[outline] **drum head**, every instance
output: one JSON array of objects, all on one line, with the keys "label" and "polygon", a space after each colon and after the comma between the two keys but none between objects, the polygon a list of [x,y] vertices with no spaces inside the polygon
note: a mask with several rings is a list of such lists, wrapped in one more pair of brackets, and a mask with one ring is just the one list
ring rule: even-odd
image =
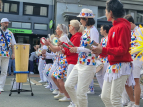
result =
[{"label": "drum head", "polygon": [[40,43],[43,45],[45,45],[46,38],[44,37],[43,36],[40,40]]},{"label": "drum head", "polygon": [[58,38],[54,37],[52,40],[53,45],[59,45],[57,44],[58,42]]}]

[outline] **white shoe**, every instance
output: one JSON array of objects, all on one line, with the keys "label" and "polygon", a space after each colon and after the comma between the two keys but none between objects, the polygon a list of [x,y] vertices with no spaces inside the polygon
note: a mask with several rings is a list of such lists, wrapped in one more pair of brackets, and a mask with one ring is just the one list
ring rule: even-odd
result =
[{"label": "white shoe", "polygon": [[72,99],[68,98],[66,96],[64,97],[60,99],[59,98],[59,102],[70,102],[71,100]]},{"label": "white shoe", "polygon": [[58,95],[54,96],[55,99],[59,99],[65,96],[64,95],[63,93],[59,93]]},{"label": "white shoe", "polygon": [[126,107],[134,107],[132,106],[136,103],[134,102],[132,102],[130,101]]},{"label": "white shoe", "polygon": [[69,103],[71,104],[67,107],[76,107],[74,103],[72,102]]},{"label": "white shoe", "polygon": [[4,92],[4,89],[0,89],[0,92]]},{"label": "white shoe", "polygon": [[123,106],[127,106],[129,102],[125,102],[123,103],[122,101]]},{"label": "white shoe", "polygon": [[59,90],[55,89],[52,93],[52,94],[57,95],[59,92]]},{"label": "white shoe", "polygon": [[95,94],[94,90],[92,93],[90,90],[86,93],[89,94]]},{"label": "white shoe", "polygon": [[140,98],[143,99],[143,94],[142,95],[141,93]]},{"label": "white shoe", "polygon": [[45,82],[41,80],[37,82],[42,83]]},{"label": "white shoe", "polygon": [[50,88],[50,87],[49,85],[44,88],[48,89]]},{"label": "white shoe", "polygon": [[135,104],[131,107],[141,107],[139,105],[135,105]]},{"label": "white shoe", "polygon": [[49,85],[49,83],[47,83],[44,85],[42,86],[46,86],[45,87]]},{"label": "white shoe", "polygon": [[30,72],[30,74],[34,74],[34,72]]}]

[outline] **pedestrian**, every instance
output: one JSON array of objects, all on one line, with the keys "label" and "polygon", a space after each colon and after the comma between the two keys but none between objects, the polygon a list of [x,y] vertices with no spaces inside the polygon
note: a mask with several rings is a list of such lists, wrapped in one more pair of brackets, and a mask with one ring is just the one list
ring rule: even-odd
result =
[{"label": "pedestrian", "polygon": [[10,46],[9,50],[10,52],[10,56],[8,68],[8,76],[11,76],[11,68],[13,70],[13,74],[14,74],[15,68],[15,59],[16,58],[12,59],[12,48]]},{"label": "pedestrian", "polygon": [[12,54],[11,56],[13,60],[15,58],[14,47],[14,46],[16,43],[13,33],[7,29],[10,22],[9,21],[7,18],[2,18],[1,21],[0,36],[0,42],[1,40],[0,45],[0,64],[1,68],[0,83],[0,91],[2,92],[4,91],[4,87],[6,79],[8,67],[10,54],[9,49],[10,45],[12,48]]}]

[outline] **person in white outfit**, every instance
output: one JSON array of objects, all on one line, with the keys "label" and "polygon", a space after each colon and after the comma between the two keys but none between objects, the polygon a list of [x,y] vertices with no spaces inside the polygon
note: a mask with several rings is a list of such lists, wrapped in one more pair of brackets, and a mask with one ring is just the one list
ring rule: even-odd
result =
[{"label": "person in white outfit", "polygon": [[9,62],[9,58],[10,54],[9,49],[10,45],[12,48],[12,59],[16,58],[15,57],[14,48],[14,46],[16,43],[13,33],[7,29],[9,24],[9,20],[6,18],[2,18],[1,21],[0,36],[0,42],[1,40],[0,45],[0,64],[1,68],[0,83],[0,91],[2,92],[4,91],[4,87],[6,79],[8,67]]},{"label": "person in white outfit", "polygon": [[[93,40],[96,42],[100,41],[99,40],[99,34],[97,30],[94,25],[95,24],[94,15],[92,11],[93,10],[87,9],[82,9],[82,10],[78,17],[80,17],[80,21],[82,25],[86,27],[82,36],[81,37],[80,43],[80,47],[70,47],[70,52],[73,53],[77,53],[79,54],[78,59],[78,63],[75,65],[67,79],[65,83],[65,87],[71,99],[75,105],[71,105],[67,107],[88,107],[87,92],[90,84],[95,74],[96,70],[96,57],[92,52],[90,49],[84,48],[87,46],[85,45],[90,45],[90,44]],[[77,90],[75,90],[75,86],[77,83]]]},{"label": "person in white outfit", "polygon": [[[46,47],[48,46],[43,46],[42,55],[44,57],[46,64],[45,68],[44,69],[44,74],[46,77],[49,84],[50,82],[50,81],[51,76],[50,78],[48,74],[47,76],[47,72],[50,67],[51,65],[52,67],[53,61],[53,57],[55,57],[55,54],[51,52],[49,48]],[[45,87],[46,88],[50,88],[50,84]]]},{"label": "person in white outfit", "polygon": [[[126,86],[126,90],[130,99],[130,102],[129,102],[127,107],[139,107],[140,101],[141,88],[140,87],[140,73],[143,62],[141,61],[140,60],[141,56],[142,57],[141,55],[136,58],[138,59],[135,59],[138,53],[136,53],[132,55],[133,63],[133,76],[135,81],[134,92],[132,86],[130,87]],[[140,28],[139,27],[135,25],[133,17],[130,15],[126,15],[124,18],[128,20],[130,22],[131,26],[131,41],[139,40],[138,35],[140,35],[140,33],[143,37],[143,35]],[[131,43],[131,47],[134,47],[140,45],[136,43]]]},{"label": "person in white outfit", "polygon": [[[107,56],[102,55],[104,56],[99,56],[99,60],[100,59],[103,64],[104,62],[104,67],[98,72],[96,73],[96,77],[101,89],[102,89],[104,79],[104,75],[106,71],[107,67],[109,64]],[[108,34],[110,27],[107,25],[102,25],[100,31],[101,35],[105,36],[101,39],[101,43],[99,43],[103,46],[101,47],[106,47],[108,39]]]},{"label": "person in white outfit", "polygon": [[[40,82],[39,80],[40,83],[44,82],[43,73],[44,66],[45,62],[46,61],[42,59],[42,56],[39,56],[39,62],[38,69],[40,77]],[[41,44],[41,48],[38,49],[38,53],[41,55],[42,54],[43,46],[45,45]]]},{"label": "person in white outfit", "polygon": [[[68,94],[65,89],[64,84],[64,77],[65,79],[67,75],[67,71],[68,65],[66,58],[66,54],[65,56],[62,52],[62,47],[60,46],[55,46],[51,43],[48,41],[47,40],[45,44],[48,46],[49,45],[51,49],[56,50],[58,53],[58,67],[56,71],[55,70],[52,76],[52,78],[55,83],[59,89],[59,94],[53,97],[56,99],[59,99],[59,101],[70,101],[69,95]],[[63,42],[68,43],[69,40],[67,34],[68,34],[68,30],[66,25],[62,24],[58,24],[56,31],[56,35],[57,34],[60,41]]]},{"label": "person in white outfit", "polygon": [[133,81],[132,70],[132,65],[131,61],[132,61],[131,55],[129,52],[131,46],[130,41],[131,43],[131,37],[130,33],[131,27],[129,21],[128,21],[125,19],[123,17],[125,13],[123,6],[123,4],[118,0],[108,0],[106,4],[106,9],[105,9],[107,20],[112,22],[113,26],[110,30],[108,34],[108,40],[107,45],[106,47],[102,47],[100,44],[95,48],[92,49],[93,53],[94,53],[97,55],[108,55],[108,58],[109,64],[106,71],[104,78],[104,81],[102,89],[101,98],[105,105],[105,107],[122,107],[121,99],[123,91],[124,91],[125,84],[132,86]]}]

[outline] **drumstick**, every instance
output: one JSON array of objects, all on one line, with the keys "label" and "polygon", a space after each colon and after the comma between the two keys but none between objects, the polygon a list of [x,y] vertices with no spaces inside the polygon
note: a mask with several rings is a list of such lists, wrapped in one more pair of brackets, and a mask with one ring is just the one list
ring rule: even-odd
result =
[{"label": "drumstick", "polygon": [[66,48],[70,49],[67,45],[63,43],[62,46]]},{"label": "drumstick", "polygon": [[88,44],[86,44],[85,47],[86,48],[91,50],[93,48]]},{"label": "drumstick", "polygon": [[75,47],[71,41],[69,41],[68,44],[73,46],[74,47]]},{"label": "drumstick", "polygon": [[91,43],[91,45],[98,46],[98,44],[93,40]]}]

